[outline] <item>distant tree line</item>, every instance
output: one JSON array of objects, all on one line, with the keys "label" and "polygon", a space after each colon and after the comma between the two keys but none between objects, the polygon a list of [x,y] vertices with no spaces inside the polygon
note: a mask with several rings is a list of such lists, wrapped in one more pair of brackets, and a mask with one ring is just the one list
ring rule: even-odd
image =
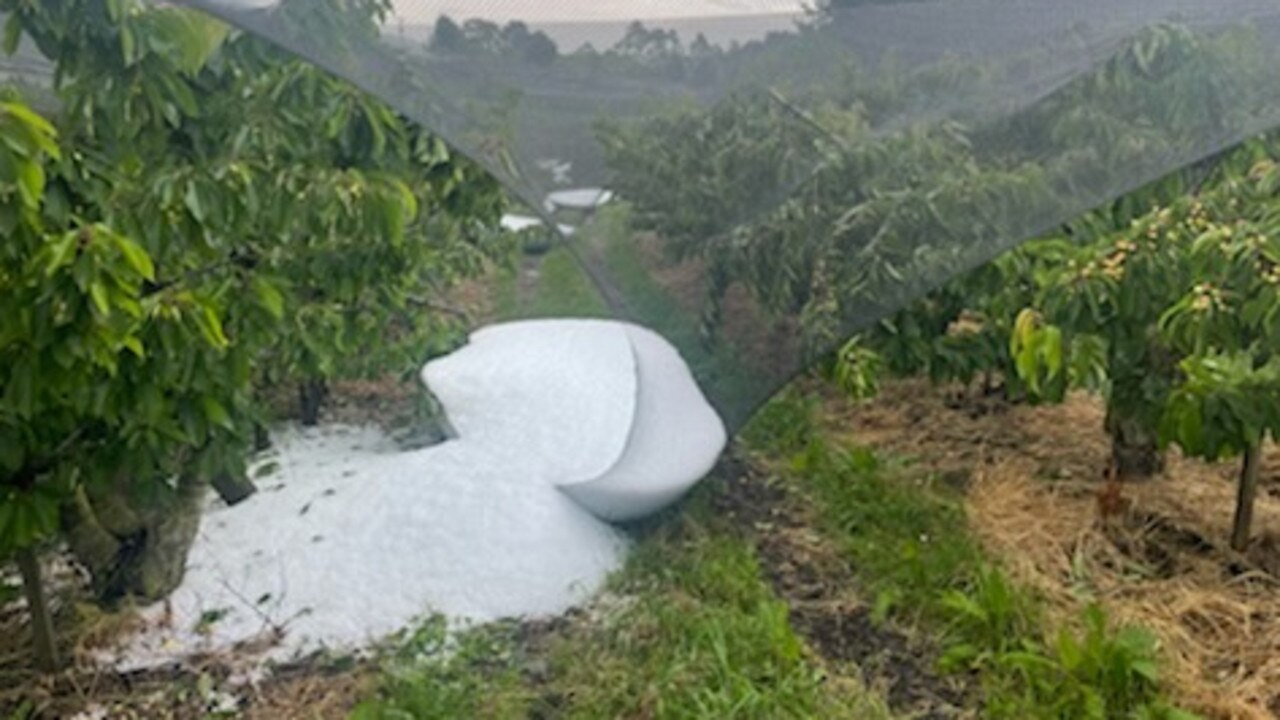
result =
[{"label": "distant tree line", "polygon": [[447,16],[441,16],[435,26],[429,45],[433,51],[450,54],[486,54],[544,66],[549,65],[557,59],[559,52],[555,43],[544,32],[531,30],[525,22],[514,21],[502,26],[489,21],[477,19],[467,20],[461,25]]}]

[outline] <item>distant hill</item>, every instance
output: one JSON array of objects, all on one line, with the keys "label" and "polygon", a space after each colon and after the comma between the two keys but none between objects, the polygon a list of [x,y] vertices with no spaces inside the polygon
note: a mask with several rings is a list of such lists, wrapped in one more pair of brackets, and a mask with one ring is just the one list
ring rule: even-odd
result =
[{"label": "distant hill", "polygon": [[[686,46],[701,32],[712,44],[727,46],[734,42],[745,42],[762,38],[770,32],[794,29],[797,15],[755,15],[749,16],[710,18],[682,18],[645,20],[645,26],[651,29],[675,30]],[[571,53],[588,43],[601,50],[611,47],[624,37],[629,22],[592,22],[588,23],[550,23],[536,26],[556,42],[562,53]]]},{"label": "distant hill", "polygon": [[[770,32],[788,30],[794,27],[798,17],[794,14],[765,15],[761,14],[731,17],[697,18],[645,19],[645,26],[654,29],[675,30],[687,46],[700,32],[713,44],[727,46],[734,42],[744,42],[762,38]],[[530,29],[543,31],[556,43],[561,54],[570,54],[588,43],[599,50],[609,49],[624,37],[629,22],[618,21],[566,22],[529,23]],[[429,42],[433,31],[433,24],[398,22],[393,20],[386,28],[388,36],[405,44],[420,46]]]}]

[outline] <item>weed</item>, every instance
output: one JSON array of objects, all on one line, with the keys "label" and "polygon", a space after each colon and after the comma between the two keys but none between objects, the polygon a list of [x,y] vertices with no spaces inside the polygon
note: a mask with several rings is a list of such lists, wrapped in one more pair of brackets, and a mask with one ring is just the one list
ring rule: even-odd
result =
[{"label": "weed", "polygon": [[1003,571],[991,566],[981,566],[977,570],[970,588],[966,590],[948,590],[941,595],[940,604],[951,617],[949,637],[953,638],[940,661],[944,669],[959,670],[981,665],[997,658],[1026,649],[1026,638],[1033,636],[1039,624],[1037,609],[1029,596],[1013,586]]},{"label": "weed", "polygon": [[517,665],[512,627],[500,623],[451,634],[444,617],[432,616],[406,637],[385,661],[382,685],[376,697],[360,704],[353,712],[350,720],[400,720],[404,718],[419,720],[451,720],[455,718],[525,718],[530,695],[522,687]]},{"label": "weed", "polygon": [[1028,634],[1002,644],[1001,649],[980,653],[972,658],[972,667],[983,674],[987,716],[994,718],[1079,718],[1091,720],[1106,720],[1112,718],[1135,718],[1143,720],[1188,720],[1196,716],[1172,707],[1160,695],[1156,640],[1150,632],[1142,628],[1130,626],[1112,630],[1101,608],[1095,605],[1084,611],[1082,636],[1063,628],[1052,642],[1045,644]]},{"label": "weed", "polygon": [[[942,639],[941,669],[976,674],[984,692],[984,717],[999,718],[1185,720],[1194,716],[1171,707],[1161,697],[1157,667],[1157,646],[1152,634],[1138,627],[1111,629],[1101,608],[1091,607],[1082,618],[1082,635],[1065,630],[1048,639],[1038,599],[1012,583],[1004,572],[987,558],[969,534],[960,498],[951,490],[930,481],[911,481],[869,450],[832,448],[802,420],[803,404],[785,395],[762,413],[759,446],[771,450],[781,459],[790,459],[793,481],[816,499],[828,532],[842,544],[859,578],[874,595],[872,615],[878,622],[896,620]],[[806,436],[808,444],[798,453],[794,446]]]},{"label": "weed", "polygon": [[745,446],[752,450],[781,458],[790,458],[806,450],[817,436],[814,418],[815,403],[813,399],[795,390],[789,389],[784,391],[763,407],[742,430],[740,436]]},{"label": "weed", "polygon": [[842,545],[864,586],[875,598],[876,616],[887,617],[895,607],[910,625],[922,621],[942,625],[949,616],[944,601],[948,592],[965,588],[973,580],[981,558],[980,551],[968,534],[962,509],[950,494],[916,486],[892,476],[892,471],[873,453],[863,449],[835,450],[827,447],[824,441],[816,437],[792,466],[803,483],[815,496],[829,533]]},{"label": "weed", "polygon": [[624,571],[615,579],[614,590],[635,600],[613,620],[567,638],[555,651],[552,663],[564,673],[557,684],[561,693],[574,698],[566,717],[743,718],[888,717],[881,703],[861,689],[839,689],[807,661],[804,647],[789,624],[787,605],[775,598],[762,579],[756,557],[749,545],[713,517],[705,491],[679,516],[643,540]]},{"label": "weed", "polygon": [[519,319],[553,317],[604,317],[608,315],[607,307],[592,283],[571,253],[566,248],[557,248],[544,255],[538,263],[537,279],[527,297],[521,297],[518,273],[524,270],[512,269],[503,278],[497,294],[498,315],[504,319]]},{"label": "weed", "polygon": [[881,702],[860,686],[834,682],[809,661],[805,648],[790,626],[787,606],[771,594],[750,545],[712,512],[708,487],[697,493],[684,510],[645,532],[623,570],[612,577],[606,601],[547,638],[536,651],[519,643],[517,626],[499,623],[451,636],[442,618],[432,618],[403,640],[388,657],[379,696],[361,705],[352,719],[561,717],[566,718],[815,718],[819,717],[888,718]]}]

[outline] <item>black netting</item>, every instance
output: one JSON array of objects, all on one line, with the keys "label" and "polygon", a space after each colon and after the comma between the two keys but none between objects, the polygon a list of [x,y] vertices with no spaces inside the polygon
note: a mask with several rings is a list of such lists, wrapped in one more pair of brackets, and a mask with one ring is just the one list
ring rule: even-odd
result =
[{"label": "black netting", "polygon": [[596,284],[608,313],[653,327],[681,347],[708,394],[732,426],[811,358],[964,270],[1131,190],[1280,123],[1280,85],[1273,77],[1280,45],[1280,8],[1258,0],[940,0],[936,2],[839,2],[813,9],[781,0],[660,1],[510,0],[499,2],[296,0],[184,0],[298,53],[379,96],[483,164],[527,204],[524,214],[583,230],[563,239]]}]

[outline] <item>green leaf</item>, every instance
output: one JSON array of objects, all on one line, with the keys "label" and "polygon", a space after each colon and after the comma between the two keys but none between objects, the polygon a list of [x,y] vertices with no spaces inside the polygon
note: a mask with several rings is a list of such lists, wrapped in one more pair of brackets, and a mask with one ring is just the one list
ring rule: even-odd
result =
[{"label": "green leaf", "polygon": [[946,608],[952,611],[955,615],[981,621],[986,619],[986,613],[976,600],[959,591],[949,591],[941,598],[941,604]]},{"label": "green leaf", "polygon": [[5,497],[0,499],[0,548],[13,549],[28,547],[45,538],[52,536],[57,531],[58,505],[56,499],[46,492],[34,491],[12,491]]},{"label": "green leaf", "polygon": [[90,295],[95,306],[99,313],[105,316],[110,315],[111,307],[107,287],[99,280],[93,280],[89,287]]},{"label": "green leaf", "polygon": [[18,185],[24,204],[31,208],[38,207],[43,197],[46,178],[44,170],[40,163],[35,161],[27,161],[19,163]]},{"label": "green leaf", "polygon": [[225,335],[221,321],[212,307],[208,305],[204,305],[196,316],[199,327],[206,340],[213,346],[217,348],[224,348],[230,343]]},{"label": "green leaf", "polygon": [[132,352],[140,359],[145,359],[145,351],[140,341],[134,336],[129,336],[122,341],[125,348],[129,349]]},{"label": "green leaf", "polygon": [[1041,349],[1049,376],[1054,377],[1060,375],[1064,364],[1062,331],[1057,327],[1052,325],[1044,328]]},{"label": "green leaf", "polygon": [[76,233],[67,233],[55,241],[49,252],[49,260],[45,268],[46,276],[51,276],[63,267],[69,264],[73,258],[78,239]]},{"label": "green leaf", "polygon": [[1201,454],[1204,450],[1203,420],[1201,414],[1196,407],[1183,405],[1180,410],[1177,423],[1178,441],[1186,450],[1194,454]]},{"label": "green leaf", "polygon": [[203,222],[205,218],[204,209],[197,189],[195,183],[188,183],[184,199],[184,204],[194,219],[199,222]]},{"label": "green leaf", "polygon": [[13,102],[0,103],[0,111],[16,119],[30,131],[30,138],[39,150],[55,160],[60,157],[59,149],[54,139],[57,134],[55,128],[50,122],[21,103]]},{"label": "green leaf", "polygon": [[165,42],[163,46],[173,50],[171,58],[182,71],[189,74],[199,71],[222,44],[229,32],[229,26],[208,14],[183,8],[167,7],[152,12],[147,16],[149,33]]},{"label": "green leaf", "polygon": [[1151,659],[1135,659],[1130,663],[1130,667],[1133,672],[1153,684],[1159,683],[1159,672],[1158,663]]},{"label": "green leaf", "polygon": [[260,277],[255,277],[251,282],[252,288],[262,307],[278,320],[284,319],[284,298],[277,288],[271,282]]},{"label": "green leaf", "polygon": [[125,23],[120,26],[119,30],[122,54],[123,59],[126,67],[130,67],[135,63],[137,58],[136,47],[136,41],[132,30],[129,24]]},{"label": "green leaf", "polygon": [[139,245],[124,236],[116,235],[115,239],[118,247],[133,270],[144,279],[150,281],[155,281],[155,272],[154,265],[148,253]]},{"label": "green leaf", "polygon": [[968,643],[957,643],[946,648],[938,662],[942,669],[953,672],[968,670],[981,655],[977,647]]},{"label": "green leaf", "polygon": [[36,389],[36,372],[35,365],[30,355],[19,358],[11,370],[10,381],[4,397],[7,405],[20,417],[26,419],[32,415]]},{"label": "green leaf", "polygon": [[1064,630],[1059,634],[1057,646],[1058,658],[1066,670],[1073,671],[1080,666],[1083,660],[1083,651],[1075,637],[1069,632]]},{"label": "green leaf", "polygon": [[0,466],[9,471],[16,471],[21,467],[26,455],[24,444],[16,433],[11,431],[0,431]]},{"label": "green leaf", "polygon": [[12,55],[17,51],[19,43],[21,39],[22,26],[19,14],[14,13],[9,16],[5,24],[4,30],[3,47],[5,54]]},{"label": "green leaf", "polygon": [[1081,688],[1084,698],[1084,717],[1088,720],[1106,720],[1107,716],[1105,699],[1095,689],[1086,686]]},{"label": "green leaf", "polygon": [[233,430],[233,424],[229,413],[219,400],[211,396],[203,396],[202,401],[205,416],[209,423],[220,426],[228,430]]}]

